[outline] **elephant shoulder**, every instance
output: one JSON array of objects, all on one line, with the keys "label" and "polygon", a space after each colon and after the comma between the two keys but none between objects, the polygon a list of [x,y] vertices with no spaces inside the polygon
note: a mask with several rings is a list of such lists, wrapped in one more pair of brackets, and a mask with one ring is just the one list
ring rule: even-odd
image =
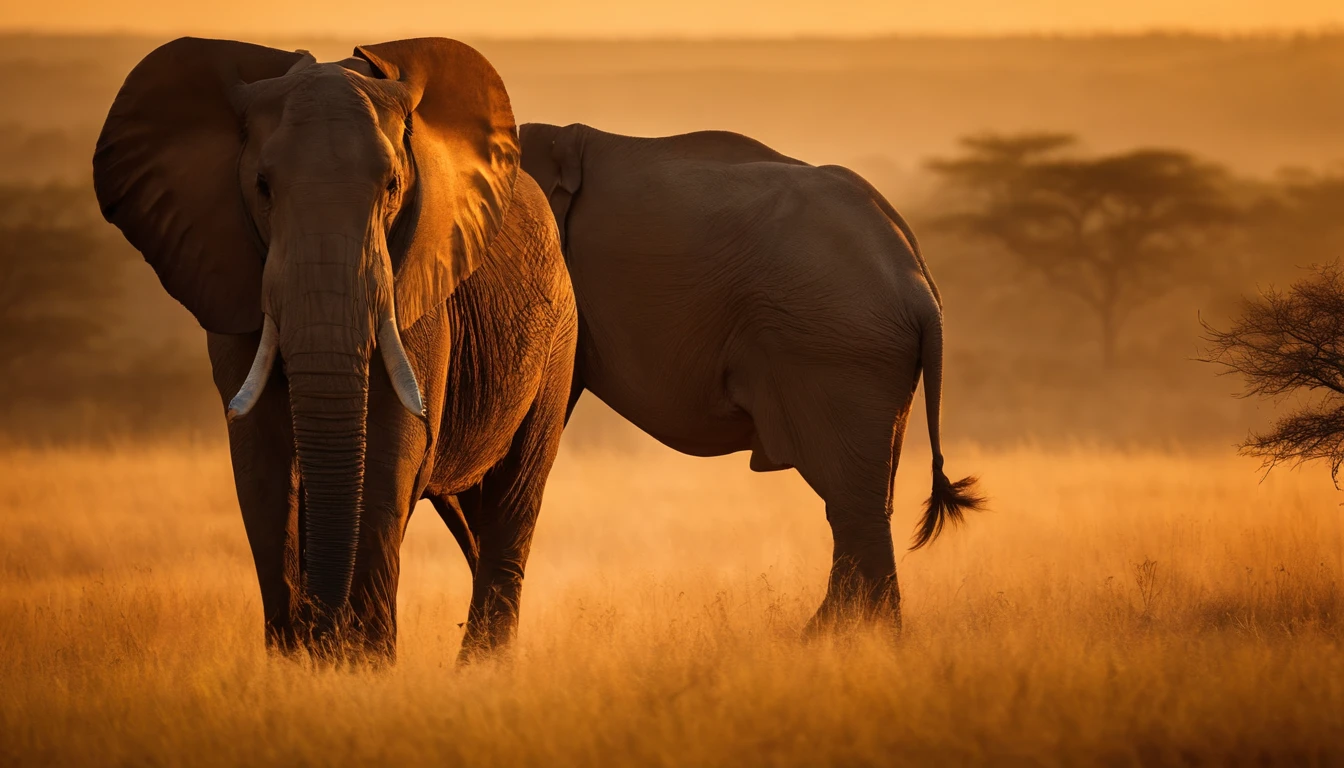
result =
[{"label": "elephant shoulder", "polygon": [[560,264],[560,241],[555,221],[548,202],[536,181],[526,173],[519,173],[514,187],[512,200],[505,213],[503,225],[489,248],[499,257],[524,255],[531,259],[553,260]]},{"label": "elephant shoulder", "polygon": [[477,294],[504,297],[506,302],[515,302],[526,296],[546,304],[573,304],[572,289],[562,253],[557,227],[548,202],[535,181],[528,175],[519,173],[509,206],[505,211],[502,225],[489,247],[484,276],[473,289]]}]

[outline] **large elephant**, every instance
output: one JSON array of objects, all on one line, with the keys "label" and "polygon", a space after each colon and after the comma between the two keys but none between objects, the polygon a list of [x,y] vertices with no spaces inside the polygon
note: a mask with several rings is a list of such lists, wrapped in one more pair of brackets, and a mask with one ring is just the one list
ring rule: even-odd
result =
[{"label": "large elephant", "polygon": [[259,580],[268,646],[285,650],[366,651],[375,658],[395,653],[399,547],[415,501],[428,497],[454,532],[473,569],[474,584],[462,654],[467,656],[505,644],[515,631],[524,569],[545,481],[557,451],[572,373],[576,326],[575,304],[548,206],[536,183],[518,171],[519,145],[508,97],[498,74],[478,52],[459,42],[428,37],[360,47],[345,61],[318,64],[308,55],[237,42],[183,38],[156,49],[132,70],[111,108],[94,155],[94,182],[103,213],[144,256],[166,288],[204,327],[216,385],[225,404],[236,489]]},{"label": "large elephant", "polygon": [[750,450],[753,471],[795,468],[824,501],[835,544],[827,594],[808,627],[813,631],[847,615],[899,622],[899,597],[890,524],[890,491],[914,391],[923,370],[933,465],[932,493],[913,543],[917,548],[934,538],[946,523],[981,505],[969,477],[953,484],[944,473],[939,434],[943,349],[942,302],[909,228],[882,196],[857,174],[837,166],[812,167],[735,133],[701,132],[665,138],[637,138],[612,134],[586,126],[522,125],[523,167],[541,185],[554,211],[579,306],[580,332],[570,410],[585,388],[659,441],[684,453],[705,456]]}]

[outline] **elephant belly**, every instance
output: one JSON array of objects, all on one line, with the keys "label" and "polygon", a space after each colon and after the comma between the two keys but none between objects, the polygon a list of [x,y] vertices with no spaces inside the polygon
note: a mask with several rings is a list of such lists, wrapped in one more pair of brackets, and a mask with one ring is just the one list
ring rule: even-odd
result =
[{"label": "elephant belly", "polygon": [[680,383],[665,374],[654,377],[610,377],[599,372],[590,378],[585,369],[584,386],[620,415],[661,443],[677,451],[694,456],[717,456],[749,449],[753,439],[753,425],[748,414],[731,403],[726,394],[714,392],[712,387],[689,385],[683,378]]}]

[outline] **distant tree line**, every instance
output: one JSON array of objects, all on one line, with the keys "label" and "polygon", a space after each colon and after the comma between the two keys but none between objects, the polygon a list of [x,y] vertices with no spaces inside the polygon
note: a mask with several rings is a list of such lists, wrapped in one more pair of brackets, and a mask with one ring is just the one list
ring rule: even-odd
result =
[{"label": "distant tree line", "polygon": [[118,299],[117,267],[123,256],[92,208],[90,191],[74,186],[32,186],[0,185],[0,367],[5,373],[4,381],[11,386],[30,378],[23,373],[49,369],[53,361],[87,352],[96,344]]},{"label": "distant tree line", "polygon": [[1076,137],[1053,132],[1012,135],[984,135],[963,138],[961,155],[933,160],[928,166],[949,192],[955,209],[938,215],[935,226],[997,249],[1011,258],[1024,273],[1034,273],[1092,317],[1103,365],[1114,365],[1127,319],[1178,287],[1215,281],[1223,274],[1245,270],[1245,262],[1307,265],[1332,261],[1344,253],[1344,175],[1290,171],[1274,182],[1254,182],[1234,177],[1226,169],[1186,151],[1152,148],[1097,155],[1080,154]]},{"label": "distant tree line", "polygon": [[70,130],[33,130],[15,123],[0,123],[0,184],[29,184],[34,182],[72,184],[89,174],[89,155],[96,138],[98,129],[97,125],[80,126]]},{"label": "distant tree line", "polygon": [[117,232],[103,221],[88,185],[36,183],[0,184],[0,439],[35,439],[41,441],[105,437],[111,434],[180,427],[213,404],[200,384],[209,375],[193,376],[162,349],[127,342],[123,324],[131,306],[125,283],[126,271],[140,259]]}]

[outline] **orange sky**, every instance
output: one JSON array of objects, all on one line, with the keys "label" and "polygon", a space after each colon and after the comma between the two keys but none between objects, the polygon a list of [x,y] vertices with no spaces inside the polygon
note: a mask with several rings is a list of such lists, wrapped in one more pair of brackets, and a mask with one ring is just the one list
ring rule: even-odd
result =
[{"label": "orange sky", "polygon": [[52,31],[128,31],[161,34],[257,35],[322,34],[384,37],[423,34],[470,36],[755,36],[912,34],[925,33],[984,34],[1011,32],[1127,31],[1167,29],[1227,32],[1344,27],[1344,0],[944,0],[682,0],[655,2],[623,2],[619,0],[507,0],[503,2],[447,0],[228,0],[3,0],[0,29]]}]

